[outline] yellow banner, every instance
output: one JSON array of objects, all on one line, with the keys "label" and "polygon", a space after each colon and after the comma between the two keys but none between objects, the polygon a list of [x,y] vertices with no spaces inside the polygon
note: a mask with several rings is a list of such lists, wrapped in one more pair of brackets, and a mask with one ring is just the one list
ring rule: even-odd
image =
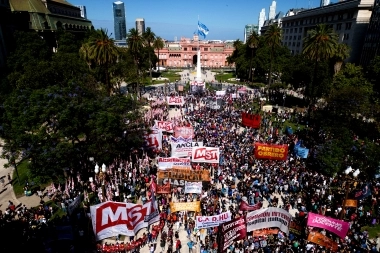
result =
[{"label": "yellow banner", "polygon": [[170,169],[164,170],[158,170],[157,175],[158,179],[171,178],[169,179],[183,180],[193,182],[206,181],[210,181],[210,172],[207,170],[193,170],[189,168],[185,168],[175,167]]},{"label": "yellow banner", "polygon": [[194,202],[170,202],[170,211],[174,213],[174,212],[183,211],[189,211],[200,212],[200,201],[196,201]]},{"label": "yellow banner", "polygon": [[347,199],[344,204],[345,207],[357,207],[357,200],[349,199]]}]

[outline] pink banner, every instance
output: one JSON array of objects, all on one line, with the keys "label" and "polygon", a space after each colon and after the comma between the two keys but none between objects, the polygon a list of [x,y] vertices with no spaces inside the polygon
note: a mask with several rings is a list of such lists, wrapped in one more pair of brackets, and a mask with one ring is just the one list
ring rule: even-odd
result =
[{"label": "pink banner", "polygon": [[325,229],[337,235],[342,238],[346,238],[345,237],[349,228],[349,223],[344,221],[324,216],[316,214],[309,212],[308,214],[308,218],[307,225],[309,226],[321,228]]}]

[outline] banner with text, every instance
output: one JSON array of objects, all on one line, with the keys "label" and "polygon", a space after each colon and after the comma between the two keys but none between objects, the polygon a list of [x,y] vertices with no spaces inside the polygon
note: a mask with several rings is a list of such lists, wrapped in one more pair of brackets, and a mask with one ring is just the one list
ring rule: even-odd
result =
[{"label": "banner with text", "polygon": [[145,135],[145,146],[148,148],[162,149],[162,132],[160,129],[153,127],[148,134]]},{"label": "banner with text", "polygon": [[347,207],[357,207],[357,200],[352,199],[348,199],[344,201],[344,206]]},{"label": "banner with text", "polygon": [[307,240],[311,242],[324,247],[332,251],[333,252],[337,252],[338,250],[338,244],[334,241],[321,233],[312,231],[312,232],[309,233]]},{"label": "banner with text", "polygon": [[232,220],[228,222],[221,224],[219,228],[220,229],[219,233],[220,236],[218,250],[219,253],[226,252],[226,249],[232,244],[236,241],[245,239],[246,237],[247,231],[244,217],[240,217]]},{"label": "banner with text", "polygon": [[195,137],[193,127],[181,127],[175,126],[174,129],[174,137],[177,138],[181,137],[187,139],[193,138]]},{"label": "banner with text", "polygon": [[160,179],[165,179],[169,178],[172,179],[188,181],[193,182],[206,181],[210,181],[210,174],[209,170],[193,170],[189,168],[173,168],[166,170],[157,172],[157,178]]},{"label": "banner with text", "polygon": [[222,224],[231,220],[231,213],[229,212],[224,212],[220,214],[212,216],[196,216],[196,227],[199,229],[207,228],[212,227],[216,227]]},{"label": "banner with text", "polygon": [[337,235],[342,238],[346,238],[345,237],[349,228],[349,223],[344,221],[320,215],[309,212],[308,215],[307,225],[309,226],[321,228],[325,229]]},{"label": "banner with text", "polygon": [[287,158],[288,150],[288,146],[286,145],[269,145],[261,143],[255,143],[255,158],[257,159],[261,159],[280,160],[286,160]]},{"label": "banner with text", "polygon": [[211,147],[193,147],[192,150],[192,162],[202,163],[215,163],[219,164],[219,158],[220,154],[219,152],[219,148]]},{"label": "banner with text", "polygon": [[304,228],[304,227],[295,221],[291,221],[290,223],[289,230],[292,233],[298,235],[302,235],[305,229]]},{"label": "banner with text", "polygon": [[170,132],[168,133],[173,133],[173,127],[174,127],[172,122],[168,121],[161,121],[155,120],[155,127],[161,130],[161,131]]},{"label": "banner with text", "polygon": [[217,99],[222,99],[226,94],[226,90],[221,90],[223,91],[216,91],[216,95]]},{"label": "banner with text", "polygon": [[242,116],[242,125],[245,126],[251,127],[256,129],[259,128],[260,128],[261,120],[261,116],[257,114],[255,115],[248,113],[244,113],[243,111]]},{"label": "banner with text", "polygon": [[200,212],[200,201],[196,201],[192,202],[170,202],[170,210],[172,213],[180,211],[189,211]]},{"label": "banner with text", "polygon": [[189,167],[191,166],[191,162],[190,158],[186,158],[168,157],[158,157],[157,159],[158,167],[160,170],[164,170],[169,168],[178,167]]},{"label": "banner with text", "polygon": [[282,231],[287,234],[289,233],[289,225],[292,218],[291,214],[285,210],[280,208],[270,207],[269,208],[261,209],[248,213],[246,217],[247,221],[247,232],[259,229],[275,227],[279,228]]},{"label": "banner with text", "polygon": [[202,192],[202,182],[185,182],[185,188],[184,192],[186,193],[190,193],[201,194]]},{"label": "banner with text", "polygon": [[180,105],[180,106],[184,105],[185,101],[183,96],[169,96],[168,95],[167,100],[168,105]]},{"label": "banner with text", "polygon": [[160,217],[156,201],[152,202],[150,201],[143,205],[130,203],[114,202],[109,201],[99,204],[90,207],[90,210],[93,228],[94,233],[99,241],[100,240],[111,237],[118,236],[119,234],[129,236],[135,236],[140,229],[148,227],[148,225],[158,222]]},{"label": "banner with text", "polygon": [[192,153],[192,148],[195,147],[201,147],[203,146],[203,142],[192,142],[192,140],[190,139],[179,138],[171,137],[171,156],[174,157],[190,157]]},{"label": "banner with text", "polygon": [[156,193],[159,194],[170,194],[171,192],[171,186],[170,181],[168,181],[164,184],[157,184],[157,188]]},{"label": "banner with text", "polygon": [[277,235],[279,231],[279,229],[275,228],[270,228],[266,229],[254,230],[252,233],[253,238],[254,237],[258,237],[270,235]]}]

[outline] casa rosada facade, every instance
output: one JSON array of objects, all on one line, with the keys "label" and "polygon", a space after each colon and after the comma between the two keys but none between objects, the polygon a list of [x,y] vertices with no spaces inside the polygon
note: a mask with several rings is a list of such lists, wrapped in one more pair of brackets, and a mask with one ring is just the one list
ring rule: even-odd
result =
[{"label": "casa rosada facade", "polygon": [[199,44],[201,59],[201,66],[204,67],[214,68],[231,67],[235,65],[227,63],[227,57],[231,55],[234,52],[233,41],[208,40],[198,40],[198,36],[194,34],[193,39],[187,38],[181,38],[181,41],[174,42],[164,41],[164,48],[159,50],[154,50],[158,58],[159,56],[159,67],[194,67],[197,62],[197,49]]}]

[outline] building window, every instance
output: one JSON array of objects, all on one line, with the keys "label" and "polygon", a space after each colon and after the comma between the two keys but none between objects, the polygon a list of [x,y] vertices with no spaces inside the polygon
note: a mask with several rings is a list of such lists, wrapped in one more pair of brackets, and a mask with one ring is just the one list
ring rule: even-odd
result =
[{"label": "building window", "polygon": [[302,31],[302,27],[300,27],[299,30],[300,34]]},{"label": "building window", "polygon": [[345,30],[350,30],[352,25],[352,24],[353,23],[349,22],[345,24]]},{"label": "building window", "polygon": [[354,14],[355,13],[351,12],[347,14],[347,19],[352,19],[354,16]]},{"label": "building window", "polygon": [[[300,25],[303,25],[303,20],[301,20],[300,23]],[[301,28],[300,27],[300,29],[301,29]]]},{"label": "building window", "polygon": [[343,14],[338,14],[338,20],[342,20],[343,18]]},{"label": "building window", "polygon": [[301,40],[301,36],[298,36],[298,40]]},{"label": "building window", "polygon": [[294,32],[297,33],[298,31],[297,27],[296,29],[295,27]]},{"label": "building window", "polygon": [[187,51],[187,48],[184,48],[184,51]]},{"label": "building window", "polygon": [[291,28],[290,31],[290,33],[293,33],[293,28]]},{"label": "building window", "polygon": [[285,40],[289,39],[288,38],[288,36],[285,36]]},{"label": "building window", "polygon": [[344,33],[343,40],[348,40],[349,38],[349,34],[347,32],[345,35]]},{"label": "building window", "polygon": [[293,42],[292,44],[293,48],[295,46],[295,42]]},{"label": "building window", "polygon": [[208,51],[208,48],[204,48],[204,51]]},{"label": "building window", "polygon": [[343,24],[340,23],[336,24],[336,29],[337,31],[341,30],[342,26],[342,25]]},{"label": "building window", "polygon": [[300,42],[297,42],[297,47],[301,46],[300,45]]}]

